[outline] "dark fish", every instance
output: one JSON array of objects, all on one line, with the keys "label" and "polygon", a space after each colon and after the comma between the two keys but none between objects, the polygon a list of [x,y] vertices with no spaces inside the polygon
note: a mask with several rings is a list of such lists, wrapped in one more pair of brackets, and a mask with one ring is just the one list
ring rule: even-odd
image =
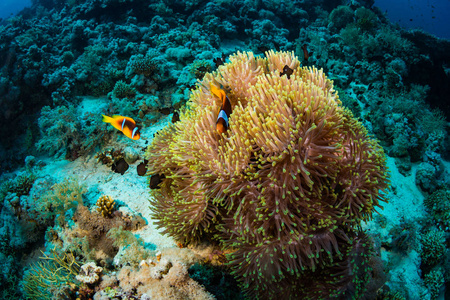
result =
[{"label": "dark fish", "polygon": [[115,161],[112,166],[112,171],[117,172],[115,173],[119,173],[122,175],[128,170],[129,166],[127,162],[122,158],[117,161],[117,162]]},{"label": "dark fish", "polygon": [[213,59],[213,61],[216,65],[216,67],[220,67],[219,66],[224,64],[225,62],[226,57],[222,52],[222,56],[221,58],[217,58]]},{"label": "dark fish", "polygon": [[170,108],[162,108],[159,110],[162,114],[166,115],[170,114]]},{"label": "dark fish", "polygon": [[307,49],[307,45],[305,43],[302,47],[303,52],[305,61],[308,61],[309,58],[312,54],[312,52],[309,53]]},{"label": "dark fish", "polygon": [[161,174],[154,174],[156,175],[151,175],[149,187],[152,189],[160,189],[159,184],[163,181],[161,180],[165,179],[165,175],[164,174],[160,175]]},{"label": "dark fish", "polygon": [[293,69],[292,69],[287,65],[286,64],[283,68],[283,72],[280,72],[280,77],[284,75],[286,75],[288,79],[290,79],[290,75],[294,74],[293,73]]},{"label": "dark fish", "polygon": [[147,170],[147,165],[148,161],[146,160],[145,159],[143,163],[142,161],[139,165],[138,163],[137,170],[137,174],[140,176],[144,176],[146,174]]},{"label": "dark fish", "polygon": [[260,46],[256,49],[259,49],[257,50],[261,52],[264,53],[270,50],[267,46]]},{"label": "dark fish", "polygon": [[176,122],[180,121],[179,115],[178,112],[174,112],[172,118],[172,123],[176,123]]}]

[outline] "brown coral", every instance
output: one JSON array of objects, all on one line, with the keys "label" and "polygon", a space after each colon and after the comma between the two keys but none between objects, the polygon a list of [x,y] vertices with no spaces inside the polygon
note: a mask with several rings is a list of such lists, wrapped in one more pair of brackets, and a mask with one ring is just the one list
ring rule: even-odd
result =
[{"label": "brown coral", "polygon": [[[314,68],[300,67],[300,63],[293,53],[268,51],[265,58],[255,58],[252,53],[237,53],[229,58],[230,62],[222,66],[212,74],[206,74],[198,88],[192,92],[188,109],[181,114],[180,121],[161,130],[147,151],[148,174],[164,175],[160,188],[152,191],[151,205],[158,225],[180,242],[187,243],[214,238],[223,246],[233,249],[229,263],[235,275],[249,292],[263,298],[271,296],[278,291],[265,288],[275,285],[296,293],[297,285],[285,286],[281,282],[296,282],[306,271],[313,272],[343,257],[343,252],[350,240],[350,234],[361,220],[368,220],[382,199],[382,191],[387,188],[387,172],[383,150],[368,134],[360,122],[354,119],[350,111],[342,107],[331,81],[320,71]],[[229,130],[221,135],[214,129],[221,102],[208,91],[211,83],[224,88],[232,104]],[[282,73],[285,66],[293,70],[290,77]]]},{"label": "brown coral", "polygon": [[118,248],[114,246],[115,240],[109,237],[107,234],[112,228],[117,228],[121,227],[126,230],[136,230],[146,225],[146,223],[144,219],[138,215],[135,215],[131,218],[125,218],[119,210],[110,218],[105,218],[95,211],[91,212],[85,205],[79,205],[74,215],[73,220],[78,225],[75,227],[66,231],[66,240],[70,242],[72,248],[78,254],[92,260],[100,260],[111,259],[117,254]]},{"label": "brown coral", "polygon": [[98,199],[96,204],[98,208],[97,209],[97,210],[103,217],[108,218],[106,217],[111,217],[114,210],[115,204],[115,202],[112,197],[105,195],[103,195]]}]

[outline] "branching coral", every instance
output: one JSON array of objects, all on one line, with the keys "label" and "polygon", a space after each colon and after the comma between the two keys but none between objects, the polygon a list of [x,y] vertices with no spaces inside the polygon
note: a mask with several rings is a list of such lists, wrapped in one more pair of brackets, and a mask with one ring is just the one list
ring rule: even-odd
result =
[{"label": "branching coral", "polygon": [[446,250],[445,237],[445,232],[436,229],[432,229],[423,235],[421,240],[422,246],[421,256],[424,263],[430,266],[433,266],[442,261],[442,260],[445,255]]},{"label": "branching coral", "polygon": [[115,202],[112,197],[105,195],[103,196],[101,196],[97,201],[96,205],[98,206],[97,211],[104,217],[111,217],[112,214],[114,210]]},{"label": "branching coral", "polygon": [[450,190],[444,189],[440,189],[435,192],[424,199],[424,204],[433,217],[437,222],[442,229],[446,231],[450,230]]},{"label": "branching coral", "polygon": [[136,94],[136,90],[128,84],[121,80],[120,80],[116,82],[116,83],[113,90],[113,94],[118,98],[133,98]]},{"label": "branching coral", "polygon": [[130,67],[132,72],[136,74],[141,74],[145,76],[149,77],[156,71],[158,66],[153,57],[151,55],[149,56],[144,56],[146,57],[138,56],[133,58],[135,59],[130,61]]},{"label": "branching coral", "polygon": [[[238,53],[229,57],[230,61],[211,74],[206,74],[198,88],[192,92],[188,109],[181,113],[180,121],[161,130],[147,150],[148,173],[164,175],[160,188],[152,191],[151,205],[158,225],[181,243],[193,243],[206,239],[215,239],[223,246],[234,250],[229,256],[229,265],[237,278],[250,295],[262,298],[270,297],[282,290],[292,297],[306,296],[308,292],[295,282],[307,274],[320,272],[325,283],[333,274],[317,270],[343,259],[352,248],[351,237],[355,227],[363,220],[368,220],[382,199],[382,191],[387,188],[387,172],[383,150],[348,110],[342,107],[332,84],[320,70],[302,67],[292,53],[268,51],[265,58],[255,58],[252,53]],[[228,131],[221,135],[216,130],[216,118],[222,102],[209,91],[210,84],[224,87],[233,106]],[[294,70],[291,76],[280,75],[285,65]],[[322,296],[332,293],[327,290]]]}]

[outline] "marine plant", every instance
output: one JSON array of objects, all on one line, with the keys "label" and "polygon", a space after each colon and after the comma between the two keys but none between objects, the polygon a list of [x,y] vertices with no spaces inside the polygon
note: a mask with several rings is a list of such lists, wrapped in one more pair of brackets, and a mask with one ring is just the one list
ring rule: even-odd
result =
[{"label": "marine plant", "polygon": [[76,287],[78,283],[75,279],[80,269],[80,265],[76,260],[75,256],[71,253],[59,253],[55,250],[53,250],[48,254],[43,253],[43,256],[38,263],[32,265],[25,273],[23,280],[23,286],[25,294],[28,299],[51,299],[52,295],[57,296],[58,292],[69,286]]},{"label": "marine plant", "polygon": [[[343,295],[352,290],[362,294],[369,275],[368,254],[370,243],[364,234],[356,231],[361,221],[371,219],[372,214],[384,199],[383,192],[388,186],[388,174],[383,150],[348,109],[343,108],[331,81],[319,69],[302,67],[293,53],[268,51],[265,58],[255,57],[251,52],[232,54],[229,61],[212,74],[208,73],[192,92],[187,109],[181,112],[180,121],[169,125],[158,133],[147,150],[148,174],[159,175],[161,182],[151,193],[150,203],[157,226],[183,244],[212,240],[231,250],[227,264],[248,295],[253,298],[266,299],[280,293],[291,299],[313,296],[325,298]],[[210,85],[222,86],[231,102],[232,108],[228,130],[221,134],[216,131],[216,121],[222,102],[210,92]],[[282,75],[285,65],[294,71],[290,76]]]}]

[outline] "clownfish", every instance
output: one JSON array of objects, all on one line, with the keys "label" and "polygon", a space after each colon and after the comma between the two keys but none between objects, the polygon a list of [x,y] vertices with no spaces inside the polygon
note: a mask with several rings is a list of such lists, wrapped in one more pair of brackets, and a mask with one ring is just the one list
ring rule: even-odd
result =
[{"label": "clownfish", "polygon": [[211,92],[222,100],[222,105],[218,114],[218,117],[216,123],[216,128],[219,133],[225,133],[229,126],[229,118],[232,112],[231,103],[229,99],[224,90],[217,87],[213,84],[211,82],[210,86]]},{"label": "clownfish", "polygon": [[138,140],[140,137],[140,133],[138,127],[137,127],[135,122],[132,118],[116,115],[114,115],[111,117],[105,115],[101,115],[103,116],[103,122],[108,123],[109,123],[115,128],[122,132],[128,137],[134,140]]}]

